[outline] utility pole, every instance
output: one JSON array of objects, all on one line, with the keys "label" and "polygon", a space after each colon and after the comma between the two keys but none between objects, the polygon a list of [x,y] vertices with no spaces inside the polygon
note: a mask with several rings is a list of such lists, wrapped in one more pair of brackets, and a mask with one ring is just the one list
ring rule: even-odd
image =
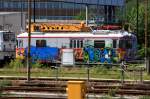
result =
[{"label": "utility pole", "polygon": [[137,32],[136,30],[137,34],[137,38],[139,38],[138,33],[138,21],[139,17],[138,19],[139,11],[139,0],[137,0],[137,22],[136,26],[137,30],[136,28]]},{"label": "utility pole", "polygon": [[23,1],[21,0],[21,33],[23,29]]},{"label": "utility pole", "polygon": [[31,70],[30,62],[31,58],[30,55],[30,51],[31,37],[31,0],[28,0],[28,46],[27,59],[27,81],[30,82],[30,68]]},{"label": "utility pole", "polygon": [[86,3],[86,26],[88,26],[88,5]]},{"label": "utility pole", "polygon": [[145,23],[144,21],[145,25],[145,64],[147,69],[147,73],[150,74],[150,66],[148,62],[148,56],[147,53],[148,55],[147,46],[148,48],[147,44],[148,46],[147,41],[147,35],[148,25],[147,27],[148,23],[148,0],[143,1],[145,2]]},{"label": "utility pole", "polygon": [[33,22],[35,23],[35,18],[36,20],[35,13],[35,0],[33,0],[34,6],[33,11],[34,9],[33,14],[34,12],[34,18]]}]

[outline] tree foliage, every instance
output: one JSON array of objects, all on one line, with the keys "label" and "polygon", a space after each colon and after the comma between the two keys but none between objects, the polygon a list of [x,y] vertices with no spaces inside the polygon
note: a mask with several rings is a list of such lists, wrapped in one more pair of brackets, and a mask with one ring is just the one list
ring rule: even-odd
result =
[{"label": "tree foliage", "polygon": [[75,19],[80,20],[85,20],[86,17],[85,12],[81,11],[76,17],[75,15]]},{"label": "tree foliage", "polygon": [[[138,51],[141,56],[144,56],[144,51],[145,51],[144,47],[145,35],[145,24],[144,26],[145,20],[145,7],[144,0],[139,0],[139,5],[138,9],[137,8],[137,0],[128,0],[127,5],[126,3],[126,8],[125,21],[124,25],[128,25],[133,32],[135,32],[138,38],[139,50],[140,51]],[[150,1],[148,4],[148,17],[147,15],[148,19],[148,41],[149,39],[148,43],[148,47],[150,47],[150,27],[149,29],[150,25]],[[138,24],[138,28],[137,28],[137,10],[138,10]],[[136,33],[137,29],[139,29],[138,30],[138,34]],[[148,51],[149,53],[149,50]]]}]

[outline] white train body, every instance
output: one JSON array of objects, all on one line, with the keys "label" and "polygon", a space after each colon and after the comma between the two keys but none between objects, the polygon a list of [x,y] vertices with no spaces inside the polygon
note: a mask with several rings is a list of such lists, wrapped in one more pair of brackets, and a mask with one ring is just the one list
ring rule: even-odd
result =
[{"label": "white train body", "polygon": [[5,60],[9,58],[15,58],[15,51],[16,45],[15,34],[13,32],[7,31],[0,31],[0,60]]},{"label": "white train body", "polygon": [[[95,53],[98,53],[99,60],[100,58],[102,63],[103,61],[104,63],[103,59],[107,60],[107,58],[111,59],[114,58],[118,59],[118,61],[125,57],[126,57],[126,59],[132,58],[134,55],[135,57],[137,41],[136,36],[132,34],[125,31],[117,30],[112,30],[114,31],[108,30],[95,30],[92,32],[60,32],[32,32],[31,35],[31,46],[33,46],[36,48],[43,48],[43,55],[45,55],[44,52],[44,47],[55,48],[62,49],[66,48],[73,49],[77,52],[74,52],[74,53],[78,59],[82,59],[82,60],[86,57],[90,57],[88,58],[91,59],[92,62],[94,60],[97,54],[93,54]],[[23,55],[24,55],[25,48],[29,47],[28,46],[28,34],[26,31],[25,33],[19,34],[17,37],[17,48],[18,56]],[[90,49],[85,49],[89,46],[95,49],[94,50]],[[35,56],[36,53],[32,52],[33,54],[31,55]],[[90,54],[85,56],[85,52],[86,53]],[[23,51],[20,51],[18,52],[18,50],[22,50],[23,48]],[[96,50],[98,49],[100,51],[95,51],[96,48]],[[115,51],[112,50],[116,49],[115,50]],[[116,54],[113,53],[116,52]],[[60,53],[59,57],[61,55]],[[36,52],[39,53],[41,52]],[[110,56],[111,58],[108,57]],[[80,52],[79,50],[80,48]],[[111,55],[110,53],[111,51]]]},{"label": "white train body", "polygon": [[[63,32],[65,33],[60,33],[54,32],[50,33],[36,32],[31,33],[31,46],[36,46],[37,39],[38,40],[46,40],[46,46],[52,47],[63,48],[63,47],[68,48],[81,48],[82,46],[82,45],[78,44],[78,40],[81,41],[83,41],[83,46],[84,44],[90,42],[90,44],[94,46],[94,41],[101,40],[101,41],[105,41],[105,44],[109,43],[113,43],[113,40],[116,40],[116,45],[113,45],[117,48],[119,43],[119,39],[124,36],[127,35],[131,35],[129,34],[124,34],[128,32],[114,31],[109,31],[105,30],[103,31],[99,31],[100,33],[93,32],[93,33],[88,32],[74,33],[75,32],[70,33],[66,32],[68,33]],[[24,48],[28,47],[28,33],[26,32],[24,33],[23,33],[17,36],[17,38],[18,42],[20,42],[21,44],[18,43],[18,48],[19,47]],[[71,40],[77,40],[74,42],[72,42],[72,47],[70,46],[71,44]]]}]

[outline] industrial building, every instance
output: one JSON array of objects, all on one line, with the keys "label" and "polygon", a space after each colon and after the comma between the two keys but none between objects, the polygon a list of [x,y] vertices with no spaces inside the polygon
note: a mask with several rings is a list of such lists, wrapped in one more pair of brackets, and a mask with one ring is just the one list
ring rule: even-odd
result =
[{"label": "industrial building", "polygon": [[18,34],[23,31],[25,30],[26,24],[26,13],[14,12],[0,12],[0,30],[3,30],[12,31],[17,34]]},{"label": "industrial building", "polygon": [[[31,0],[32,4],[32,19],[37,20],[83,20],[85,15],[86,6],[88,6],[88,20],[93,20],[97,22],[112,23],[114,23],[118,21],[118,16],[117,14],[123,13],[123,9],[125,0]],[[0,0],[0,11],[17,12],[27,12],[28,6],[28,0]]]}]

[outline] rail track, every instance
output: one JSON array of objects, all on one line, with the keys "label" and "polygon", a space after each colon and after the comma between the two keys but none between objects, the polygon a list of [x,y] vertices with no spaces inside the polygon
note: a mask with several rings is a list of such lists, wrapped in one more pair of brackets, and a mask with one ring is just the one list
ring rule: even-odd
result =
[{"label": "rail track", "polygon": [[67,98],[57,97],[48,97],[46,98],[47,97],[42,98],[44,97],[39,97],[25,96],[21,96],[23,97],[17,96],[4,96],[0,97],[0,99],[65,99]]},{"label": "rail track", "polygon": [[[88,81],[88,78],[79,78],[65,77],[32,77],[31,79],[32,81],[43,82],[55,82],[53,81],[63,82],[64,81],[65,82],[70,80],[79,81],[77,80],[89,82],[100,83],[121,83],[121,80],[119,79],[100,79],[90,78]],[[5,80],[16,81],[14,80],[21,81],[25,81],[28,79],[26,77],[16,76],[0,76],[0,80]],[[125,80],[124,83],[138,83],[138,81],[130,80]],[[146,80],[141,83],[147,84],[150,84],[150,80]]]},{"label": "rail track", "polygon": [[[118,86],[112,85],[100,85],[92,86],[88,86],[87,91],[89,93],[97,94],[108,93],[112,91],[116,93],[114,94],[119,94],[123,95],[121,94],[128,95],[150,95],[150,89],[148,85],[130,85],[126,84],[128,85],[116,85]],[[66,86],[62,87],[55,87],[57,86],[53,87],[52,86],[50,87],[38,87],[34,86],[36,87],[31,86],[33,87],[29,86],[6,86],[8,87],[4,87],[0,90],[3,91],[8,92],[12,91],[17,92],[17,91],[22,92],[42,92],[55,93],[59,92],[60,93],[66,93]]]},{"label": "rail track", "polygon": [[[5,86],[0,89],[0,91],[5,92],[40,92],[57,93],[66,93],[67,81],[70,80],[79,80],[79,79],[61,78],[60,80],[60,78],[56,80],[55,78],[32,78],[30,83],[26,83],[26,78],[24,77],[0,77],[0,80],[8,80],[12,82],[13,84],[13,86]],[[122,85],[120,80],[103,80],[91,79],[86,83],[87,85],[87,93],[92,94],[101,94],[105,93],[107,94],[111,92],[114,92],[115,94],[126,95],[150,95],[150,81],[144,81],[144,82],[140,84],[133,81],[125,81]],[[87,79],[80,79],[81,80],[87,81]],[[13,99],[17,99],[15,98],[10,98]],[[2,98],[0,99],[4,99],[6,98]],[[28,99],[27,97],[26,99]],[[37,97],[36,99],[38,99]]]}]

